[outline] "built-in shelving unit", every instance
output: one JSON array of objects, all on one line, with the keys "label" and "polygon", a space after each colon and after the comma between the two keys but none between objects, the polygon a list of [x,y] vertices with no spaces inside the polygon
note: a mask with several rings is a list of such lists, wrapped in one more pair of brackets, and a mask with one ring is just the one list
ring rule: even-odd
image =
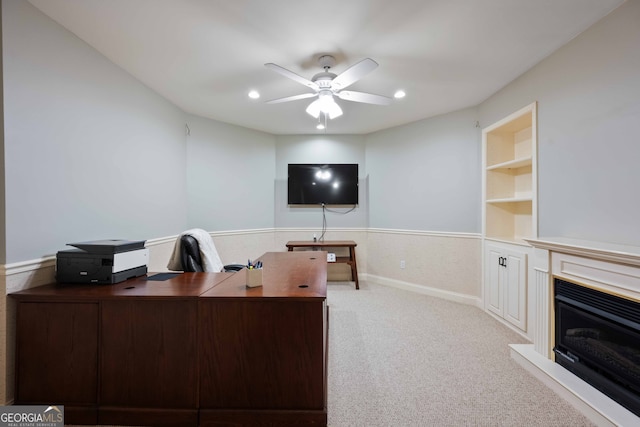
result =
[{"label": "built-in shelving unit", "polygon": [[484,258],[484,304],[486,311],[507,323],[526,336],[529,334],[527,287],[529,272],[528,259],[531,253],[531,246],[524,240],[537,237],[537,166],[536,103],[533,103],[482,130],[483,154],[483,236]]},{"label": "built-in shelving unit", "polygon": [[484,237],[516,243],[526,244],[523,240],[537,235],[536,200],[536,104],[534,103],[483,130],[484,168]]}]

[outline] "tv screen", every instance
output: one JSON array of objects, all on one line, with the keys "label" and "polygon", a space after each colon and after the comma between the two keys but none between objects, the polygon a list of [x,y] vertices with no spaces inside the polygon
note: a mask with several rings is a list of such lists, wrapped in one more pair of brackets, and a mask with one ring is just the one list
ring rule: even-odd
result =
[{"label": "tv screen", "polygon": [[358,205],[358,164],[288,164],[288,205],[311,205],[315,204],[336,205]]}]

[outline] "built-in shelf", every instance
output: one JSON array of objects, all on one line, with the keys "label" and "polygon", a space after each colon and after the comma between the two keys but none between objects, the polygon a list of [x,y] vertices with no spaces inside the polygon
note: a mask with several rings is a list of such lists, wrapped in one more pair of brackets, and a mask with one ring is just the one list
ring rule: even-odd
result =
[{"label": "built-in shelf", "polygon": [[515,240],[517,235],[518,239],[531,237],[532,221],[532,202],[531,198],[521,199],[510,198],[506,199],[496,199],[485,204],[485,214],[487,219],[485,225],[485,238],[498,238]]},{"label": "built-in shelf", "polygon": [[515,169],[532,165],[532,156],[528,156],[516,159],[515,159],[500,163],[487,166],[486,170],[509,169]]},{"label": "built-in shelf", "polygon": [[521,241],[525,238],[535,237],[537,233],[536,196],[537,192],[536,161],[536,102],[482,130],[484,170],[483,184],[484,192],[484,237]]},{"label": "built-in shelf", "polygon": [[523,236],[496,236],[498,237],[487,238],[484,240],[488,241],[502,243],[506,243],[512,245],[517,245],[521,246],[530,247],[530,245],[528,242],[528,238]]},{"label": "built-in shelf", "polygon": [[510,197],[504,198],[490,199],[486,200],[486,203],[494,204],[499,203],[511,203],[526,202],[530,202],[534,199],[533,198],[530,194],[529,196],[519,197]]}]

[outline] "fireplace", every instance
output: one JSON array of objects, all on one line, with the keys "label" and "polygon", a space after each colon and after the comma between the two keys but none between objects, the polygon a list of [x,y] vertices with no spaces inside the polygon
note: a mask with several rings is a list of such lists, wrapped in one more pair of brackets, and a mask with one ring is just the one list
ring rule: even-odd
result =
[{"label": "fireplace", "polygon": [[[533,247],[533,252],[528,260],[529,271],[528,284],[531,344],[510,344],[512,357],[532,374],[560,396],[577,408],[596,425],[621,426],[640,425],[638,397],[640,393],[638,367],[640,363],[626,356],[640,353],[640,247],[559,237],[526,239]],[[580,338],[590,338],[588,347],[579,345]],[[593,351],[593,342],[599,341],[595,346],[602,346],[602,352]],[[620,347],[608,346],[612,339],[618,341]]]},{"label": "fireplace", "polygon": [[637,415],[640,415],[640,303],[631,299],[623,298],[564,280],[555,277],[554,284],[555,339],[555,361]]}]

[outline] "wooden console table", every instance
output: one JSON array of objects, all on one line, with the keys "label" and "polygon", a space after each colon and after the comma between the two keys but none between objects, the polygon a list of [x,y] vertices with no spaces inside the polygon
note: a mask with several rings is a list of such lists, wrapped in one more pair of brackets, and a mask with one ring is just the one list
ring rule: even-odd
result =
[{"label": "wooden console table", "polygon": [[16,302],[16,404],[24,405],[54,402],[65,407],[65,421],[72,424],[140,425],[194,427],[275,425],[327,426],[327,360],[328,308],[326,302],[326,259],[309,252],[269,252],[259,258],[263,263],[263,287],[246,288],[246,269],[236,273],[182,273],[164,280],[154,280],[153,274],[112,285],[71,285],[51,284],[10,294]]},{"label": "wooden console table", "polygon": [[327,248],[341,248],[345,247],[349,249],[349,257],[336,257],[336,263],[345,263],[349,265],[351,269],[351,277],[355,284],[356,289],[359,289],[355,248],[357,245],[354,241],[348,240],[334,240],[330,241],[290,241],[285,244],[289,251],[293,251],[296,248],[311,248],[314,250],[324,250]]}]

